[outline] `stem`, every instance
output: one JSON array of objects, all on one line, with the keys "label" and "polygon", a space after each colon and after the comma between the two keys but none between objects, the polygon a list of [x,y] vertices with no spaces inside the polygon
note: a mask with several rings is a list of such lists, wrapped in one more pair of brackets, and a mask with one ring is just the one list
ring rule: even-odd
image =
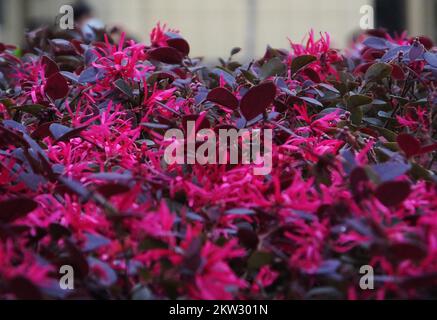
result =
[{"label": "stem", "polygon": [[[385,128],[387,128],[390,122],[396,114],[400,107],[401,106],[399,102],[398,102],[397,106],[396,106],[391,114],[390,118],[386,120],[384,127]],[[410,77],[410,74],[409,74],[405,82],[401,95],[401,96],[403,99],[411,86],[411,84],[410,82],[407,86],[407,83]]]},{"label": "stem", "polygon": [[271,120],[266,120],[266,122],[270,123],[277,127],[278,128],[294,137],[299,138],[299,136],[292,131],[288,128],[287,128],[280,124]]}]

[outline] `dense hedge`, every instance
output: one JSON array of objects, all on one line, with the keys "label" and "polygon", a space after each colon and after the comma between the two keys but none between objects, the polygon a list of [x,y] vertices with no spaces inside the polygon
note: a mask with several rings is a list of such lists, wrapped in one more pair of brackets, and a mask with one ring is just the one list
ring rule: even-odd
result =
[{"label": "dense hedge", "polygon": [[[91,43],[72,37],[52,38],[43,28],[28,35],[29,48],[22,52],[0,43],[0,298],[30,298],[260,299],[340,298],[344,299],[437,298],[437,190],[435,168],[437,54],[431,41],[424,37],[410,39],[403,35],[393,39],[383,31],[370,31],[344,52],[331,48],[328,34],[309,34],[305,44],[290,43],[290,51],[268,47],[263,57],[241,65],[235,59],[240,49],[236,48],[215,68],[204,67],[200,59],[189,58],[190,45],[177,33],[158,26],[152,31],[149,45],[107,38]],[[273,171],[267,176],[253,175],[253,165],[167,165],[162,158],[167,143],[162,137],[168,128],[182,128],[188,120],[195,120],[199,128],[260,128],[273,130]],[[68,264],[75,269],[75,291],[61,290],[58,284],[60,266]],[[360,266],[372,265],[375,276],[375,290],[360,290]]]}]

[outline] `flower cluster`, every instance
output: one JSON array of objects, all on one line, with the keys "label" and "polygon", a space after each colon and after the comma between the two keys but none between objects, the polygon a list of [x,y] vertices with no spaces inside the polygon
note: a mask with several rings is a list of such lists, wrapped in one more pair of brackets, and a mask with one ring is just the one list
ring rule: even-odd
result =
[{"label": "flower cluster", "polygon": [[[77,298],[110,299],[380,299],[437,297],[437,199],[436,156],[437,51],[426,37],[409,38],[404,34],[395,39],[379,29],[370,31],[344,52],[331,48],[329,35],[309,33],[305,44],[290,43],[290,51],[268,47],[262,58],[241,64],[234,59],[240,50],[236,48],[214,68],[204,66],[200,59],[189,58],[190,45],[177,31],[158,25],[151,33],[149,46],[122,38],[116,43],[106,34],[91,43],[76,37],[52,38],[40,30],[27,35],[33,46],[21,55],[13,46],[0,44],[0,298],[72,299]],[[267,175],[253,175],[254,164],[166,164],[163,154],[169,143],[164,137],[167,129],[185,129],[186,121],[196,121],[195,131],[203,128],[266,129],[273,130],[272,171]],[[74,267],[74,291],[59,288],[60,267],[67,265]],[[368,265],[374,269],[374,291],[360,288],[360,267]]]}]

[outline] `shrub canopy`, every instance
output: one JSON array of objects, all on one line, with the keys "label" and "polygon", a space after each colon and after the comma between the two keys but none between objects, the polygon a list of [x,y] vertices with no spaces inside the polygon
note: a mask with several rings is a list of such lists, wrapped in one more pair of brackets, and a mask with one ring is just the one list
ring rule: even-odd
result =
[{"label": "shrub canopy", "polygon": [[[320,298],[436,298],[437,264],[437,189],[435,176],[437,55],[431,41],[424,37],[410,39],[404,35],[394,38],[379,30],[369,31],[343,53],[330,47],[329,35],[309,33],[306,44],[290,43],[290,51],[268,47],[263,57],[241,65],[236,59],[239,47],[212,69],[203,65],[201,59],[189,57],[190,45],[179,33],[158,25],[151,33],[149,46],[121,38],[117,43],[101,32],[91,44],[76,35],[51,36],[43,28],[28,34],[29,48],[22,54],[11,45],[0,45],[0,298],[100,298],[283,299]],[[166,129],[182,128],[189,119],[202,128],[273,129],[273,171],[267,176],[253,175],[253,164],[221,165],[179,164],[167,165],[162,159],[168,142],[163,139]],[[59,290],[59,267],[70,264],[75,270],[75,291]],[[371,264],[375,275],[375,290],[360,290],[360,267]]]}]

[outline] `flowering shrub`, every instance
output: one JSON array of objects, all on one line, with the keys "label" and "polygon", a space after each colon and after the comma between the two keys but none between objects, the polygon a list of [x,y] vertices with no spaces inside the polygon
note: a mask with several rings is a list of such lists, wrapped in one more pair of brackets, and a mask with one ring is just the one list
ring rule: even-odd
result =
[{"label": "flowering shrub", "polygon": [[[305,44],[290,43],[290,52],[268,47],[263,57],[242,65],[235,60],[238,47],[214,69],[203,66],[200,59],[189,58],[190,45],[177,32],[158,25],[151,33],[150,46],[122,38],[116,44],[106,36],[91,43],[72,37],[52,38],[41,29],[28,35],[31,50],[18,58],[12,45],[0,45],[0,298],[255,299],[297,299],[328,298],[353,299],[437,298],[437,190],[435,168],[437,52],[427,37],[407,38],[405,34],[394,38],[381,31],[371,31],[343,53],[331,48],[329,36],[310,33]],[[253,164],[170,164],[162,160],[168,142],[163,138],[167,128],[183,129],[188,120],[196,121],[196,128],[257,128],[273,130],[273,169],[267,176],[253,175]],[[75,279],[73,291],[59,289],[60,266],[73,266]],[[370,265],[374,270],[374,290],[360,289],[361,266]]]}]

